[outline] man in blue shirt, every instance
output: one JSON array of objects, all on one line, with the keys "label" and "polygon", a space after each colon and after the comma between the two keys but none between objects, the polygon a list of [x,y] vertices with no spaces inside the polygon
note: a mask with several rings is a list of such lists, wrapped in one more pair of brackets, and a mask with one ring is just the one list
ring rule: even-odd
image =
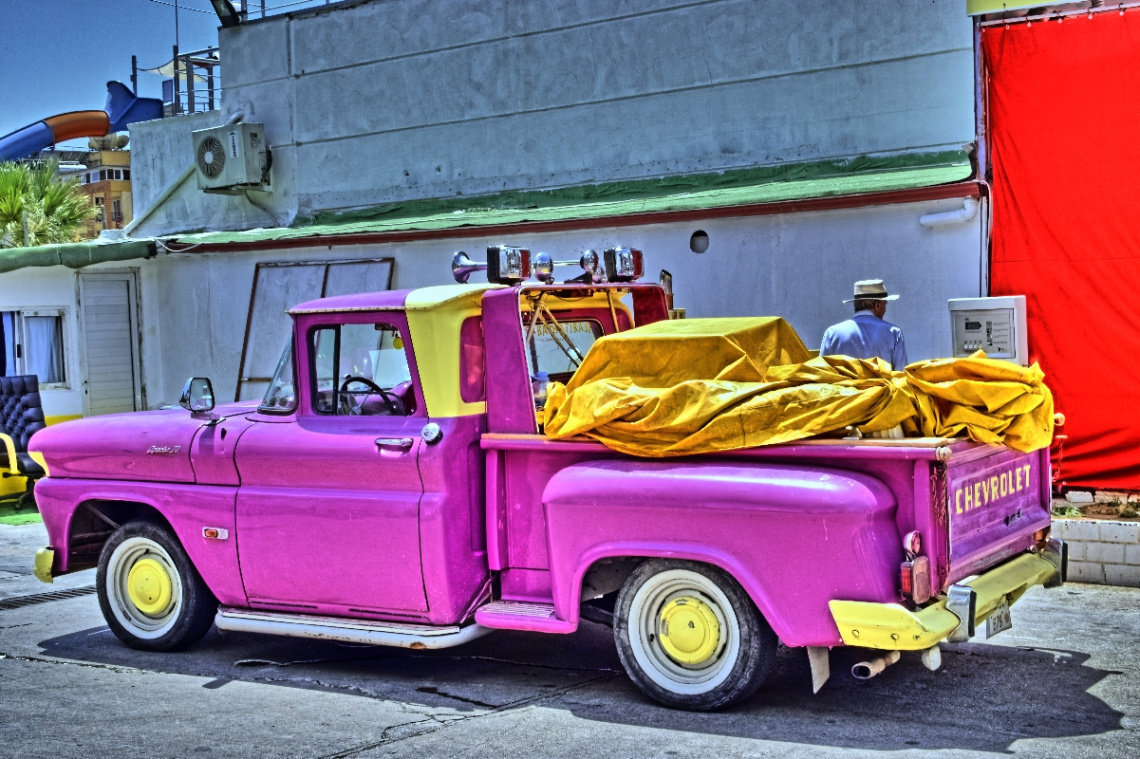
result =
[{"label": "man in blue shirt", "polygon": [[863,280],[855,283],[854,297],[843,303],[854,303],[855,314],[853,318],[831,326],[825,331],[819,355],[844,355],[856,358],[867,359],[877,356],[883,359],[896,371],[902,371],[908,363],[903,334],[900,328],[884,320],[888,301],[896,300],[899,295],[889,295],[881,280]]}]

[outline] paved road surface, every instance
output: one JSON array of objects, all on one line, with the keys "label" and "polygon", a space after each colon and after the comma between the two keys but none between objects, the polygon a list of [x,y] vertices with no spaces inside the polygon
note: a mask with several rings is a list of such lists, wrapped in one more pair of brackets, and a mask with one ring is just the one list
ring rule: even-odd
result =
[{"label": "paved road surface", "polygon": [[[128,650],[106,629],[93,594],[0,610],[0,756],[25,757],[437,757],[834,757],[1019,756],[1023,757],[1140,757],[1140,590],[1073,584],[1057,591],[1034,590],[1013,609],[1014,628],[989,641],[944,647],[942,670],[929,673],[912,653],[875,680],[860,684],[848,675],[855,651],[833,654],[832,680],[814,697],[804,652],[786,650],[765,688],[748,703],[718,714],[696,714],[667,710],[646,700],[622,674],[609,629],[586,621],[575,636],[545,636],[500,632],[449,652],[413,652],[212,631],[194,650],[179,654],[150,654]],[[90,570],[49,587],[30,578],[30,552],[44,541],[42,526],[0,527],[0,599],[93,584]]]}]

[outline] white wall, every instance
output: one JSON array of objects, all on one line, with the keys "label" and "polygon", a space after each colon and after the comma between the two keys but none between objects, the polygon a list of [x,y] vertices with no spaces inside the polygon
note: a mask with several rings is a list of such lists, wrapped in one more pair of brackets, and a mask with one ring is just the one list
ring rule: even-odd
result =
[{"label": "white wall", "polygon": [[64,357],[67,382],[66,387],[42,390],[41,395],[45,416],[71,416],[83,414],[83,390],[77,331],[76,287],[77,283],[75,271],[62,266],[20,269],[0,275],[0,311],[13,311],[31,308],[61,308],[66,310],[63,327],[64,335]]},{"label": "white wall", "polygon": [[[957,149],[974,139],[972,30],[963,5],[958,1],[834,0],[806,3],[795,0],[547,0],[538,4],[505,0],[377,0],[277,16],[220,31],[224,87],[222,117],[240,108],[249,120],[264,122],[274,158],[273,193],[264,200],[283,224],[295,215],[418,199],[556,187],[854,156]],[[170,171],[156,171],[148,156],[185,166],[191,130],[209,120],[198,117],[134,125],[131,146],[149,158],[133,172],[138,208],[144,208],[168,182]],[[267,224],[244,198],[203,197],[191,181],[171,210],[140,226],[140,233],[159,234],[210,226],[224,230]]]},{"label": "white wall", "polygon": [[[186,254],[162,256],[144,265],[142,281],[145,329],[143,355],[151,406],[174,402],[188,376],[209,375],[220,399],[231,400],[236,383],[255,266],[264,261],[315,261],[394,256],[393,287],[398,289],[450,283],[450,256],[458,249],[481,261],[488,245],[507,242],[549,252],[558,260],[576,260],[582,250],[620,244],[642,248],[647,257],[647,279],[655,280],[660,268],[673,272],[677,306],[686,308],[689,317],[752,315],[775,315],[787,317],[809,347],[817,347],[826,326],[849,317],[853,307],[843,304],[858,279],[880,277],[902,298],[891,304],[888,319],[903,327],[911,360],[945,356],[951,347],[946,299],[980,294],[980,212],[971,222],[933,229],[922,228],[917,219],[923,214],[961,208],[961,199],[867,208],[548,233],[513,237],[446,239],[380,245],[308,248],[241,254]],[[689,250],[690,235],[699,228],[710,236],[708,252],[698,255]],[[564,278],[577,273],[568,267],[556,273]]]},{"label": "white wall", "polygon": [[[147,368],[149,405],[153,407],[176,402],[186,379],[192,376],[209,376],[220,402],[232,400],[236,387],[256,265],[261,262],[338,260],[383,257],[391,254],[377,246],[345,246],[332,249],[322,246],[317,248],[237,254],[179,254],[159,256],[143,268],[142,281],[144,312],[143,363]],[[398,263],[393,272],[393,287],[399,287],[401,267]],[[414,263],[409,261],[406,268],[415,269]]]},{"label": "white wall", "polygon": [[[501,239],[497,236],[370,245],[328,246],[237,254],[163,253],[153,260],[101,264],[86,271],[138,269],[139,275],[142,380],[149,408],[175,403],[188,376],[211,376],[220,400],[231,400],[237,378],[255,268],[259,262],[318,261],[394,257],[393,288],[408,288],[449,283],[451,253],[460,249],[481,261],[488,245],[506,242],[549,252],[558,260],[575,260],[586,247],[599,250],[618,244],[642,248],[647,258],[647,280],[654,280],[661,268],[673,272],[677,306],[686,308],[689,317],[752,315],[779,315],[789,319],[809,347],[817,347],[825,327],[850,315],[852,306],[843,304],[857,279],[880,277],[902,298],[891,304],[888,319],[903,327],[911,360],[945,356],[951,347],[946,299],[981,294],[981,225],[985,208],[970,222],[927,230],[918,223],[920,215],[960,208],[963,201],[955,199],[864,208],[545,233]],[[76,271],[61,266],[27,268],[0,275],[0,310],[57,306],[67,310],[65,333],[69,388],[43,392],[46,415],[81,414],[83,407],[76,296]],[[690,236],[700,228],[711,240],[706,254],[689,251]],[[577,273],[566,267],[555,272],[563,279]]]}]

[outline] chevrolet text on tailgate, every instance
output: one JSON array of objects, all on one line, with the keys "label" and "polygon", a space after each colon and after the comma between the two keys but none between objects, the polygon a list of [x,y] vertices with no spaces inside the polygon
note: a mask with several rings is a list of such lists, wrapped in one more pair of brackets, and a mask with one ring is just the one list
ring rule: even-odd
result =
[{"label": "chevrolet text on tailgate", "polygon": [[[34,491],[51,541],[35,558],[41,580],[95,566],[99,602],[108,625],[127,646],[162,652],[191,646],[211,628],[414,648],[440,648],[462,644],[496,629],[570,634],[584,618],[612,625],[619,655],[631,679],[650,697],[672,707],[713,710],[754,694],[772,668],[778,642],[807,650],[817,691],[828,677],[828,651],[842,644],[871,650],[853,674],[869,678],[907,651],[917,651],[929,668],[939,667],[938,643],[967,640],[985,622],[991,634],[1009,625],[1009,605],[1034,584],[1060,585],[1064,572],[1064,546],[1050,536],[1048,449],[1025,453],[957,438],[815,439],[662,461],[624,455],[587,438],[551,439],[541,433],[539,415],[550,382],[566,382],[599,337],[668,319],[667,292],[641,281],[641,252],[620,248],[583,255],[579,277],[557,283],[549,256],[497,245],[483,266],[457,253],[452,269],[463,284],[325,298],[294,306],[292,338],[262,401],[215,405],[208,379],[188,381],[180,409],[96,417],[49,427],[31,441],[49,469]],[[485,267],[491,285],[465,284],[470,273]]]}]

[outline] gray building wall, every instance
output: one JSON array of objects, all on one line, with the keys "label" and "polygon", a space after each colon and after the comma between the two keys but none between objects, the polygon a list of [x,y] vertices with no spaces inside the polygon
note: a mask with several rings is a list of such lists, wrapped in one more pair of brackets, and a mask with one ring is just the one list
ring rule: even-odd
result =
[{"label": "gray building wall", "polygon": [[[199,190],[196,172],[185,175],[185,170],[194,165],[193,131],[221,125],[226,120],[220,110],[186,116],[131,124],[133,173],[132,185],[137,213],[132,224],[137,225],[132,236],[142,236],[175,231],[198,231],[286,226],[293,220],[294,197],[291,183],[285,183],[270,193],[250,192],[248,196],[205,193]],[[290,173],[286,166],[278,171],[282,177]],[[162,193],[171,189],[169,196],[163,200]]]},{"label": "gray building wall", "polygon": [[[809,3],[792,0],[546,0],[370,0],[274,17],[219,31],[224,80],[223,115],[242,109],[248,120],[264,122],[274,156],[273,193],[260,199],[283,224],[302,214],[417,199],[556,187],[865,155],[957,149],[974,139],[972,30],[960,0],[825,0]],[[263,226],[268,220],[241,197],[204,198],[192,181],[177,195],[190,195],[185,213],[154,217],[138,231],[151,234],[182,231],[191,220],[225,218],[224,228]],[[177,119],[169,128],[158,121],[132,128],[133,148],[145,151],[148,141],[173,139],[156,133],[205,125]],[[140,208],[166,188],[159,173],[137,171],[135,183]]]},{"label": "gray building wall", "polygon": [[[974,139],[972,30],[960,0],[703,0],[546,0],[368,0],[254,22],[220,32],[225,88],[220,112],[132,125],[137,207],[150,206],[192,161],[191,130],[222,123],[240,109],[247,120],[264,122],[274,156],[272,192],[250,194],[268,213],[241,196],[204,195],[192,175],[137,228],[135,235],[286,225],[300,214],[427,198],[546,188],[858,156],[958,149]],[[488,243],[509,242],[573,259],[584,249],[625,243],[646,250],[651,277],[662,267],[674,273],[678,303],[690,316],[781,315],[789,319],[810,347],[817,347],[824,327],[848,316],[852,281],[880,276],[901,296],[887,316],[905,329],[912,360],[946,355],[950,347],[946,298],[984,295],[985,208],[968,223],[928,229],[917,222],[922,214],[962,208],[961,199],[840,210],[590,229],[505,240],[472,238],[205,255],[190,250],[143,263],[143,360],[150,405],[174,401],[187,375],[208,374],[224,400],[235,384],[256,262],[393,256],[395,288],[447,283],[450,252],[462,248],[478,258]],[[708,253],[690,253],[688,239],[699,227],[710,235]]]}]

